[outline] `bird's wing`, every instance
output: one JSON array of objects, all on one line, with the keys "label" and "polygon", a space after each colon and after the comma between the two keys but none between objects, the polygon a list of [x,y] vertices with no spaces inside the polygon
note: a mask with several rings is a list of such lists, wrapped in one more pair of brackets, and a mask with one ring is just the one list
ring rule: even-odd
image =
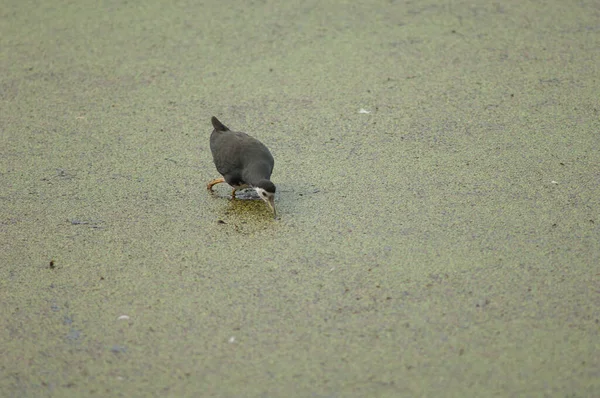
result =
[{"label": "bird's wing", "polygon": [[211,135],[210,144],[214,162],[218,172],[224,176],[242,170],[241,145],[240,140],[236,138],[236,133],[231,131],[219,131],[215,130]]}]

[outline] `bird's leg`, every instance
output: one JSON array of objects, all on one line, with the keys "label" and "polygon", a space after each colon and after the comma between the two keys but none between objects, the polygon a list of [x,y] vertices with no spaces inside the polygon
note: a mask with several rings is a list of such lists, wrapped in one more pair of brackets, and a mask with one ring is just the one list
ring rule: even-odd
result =
[{"label": "bird's leg", "polygon": [[207,190],[212,191],[213,186],[220,183],[224,183],[225,181],[225,180],[222,176],[221,178],[217,178],[210,181],[207,185]]},{"label": "bird's leg", "polygon": [[237,188],[234,187],[232,191],[232,199],[236,199],[236,194]]}]

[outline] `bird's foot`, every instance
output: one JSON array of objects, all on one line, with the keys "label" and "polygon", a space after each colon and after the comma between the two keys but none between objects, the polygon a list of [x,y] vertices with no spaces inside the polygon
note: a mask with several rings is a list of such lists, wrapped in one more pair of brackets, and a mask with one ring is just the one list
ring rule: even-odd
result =
[{"label": "bird's foot", "polygon": [[210,181],[207,185],[207,190],[212,191],[213,186],[220,183],[224,183],[225,181],[225,180],[222,176],[221,178],[217,178]]},{"label": "bird's foot", "polygon": [[231,197],[232,195],[232,200],[235,199],[236,199],[236,194],[237,188],[235,188],[232,190]]}]

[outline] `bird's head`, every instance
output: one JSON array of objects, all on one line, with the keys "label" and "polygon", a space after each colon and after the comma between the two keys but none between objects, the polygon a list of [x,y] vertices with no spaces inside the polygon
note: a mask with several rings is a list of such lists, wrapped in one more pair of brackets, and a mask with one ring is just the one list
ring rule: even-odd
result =
[{"label": "bird's head", "polygon": [[254,187],[259,196],[269,207],[273,213],[276,218],[276,212],[274,204],[274,201],[276,189],[275,185],[269,180],[260,180]]}]

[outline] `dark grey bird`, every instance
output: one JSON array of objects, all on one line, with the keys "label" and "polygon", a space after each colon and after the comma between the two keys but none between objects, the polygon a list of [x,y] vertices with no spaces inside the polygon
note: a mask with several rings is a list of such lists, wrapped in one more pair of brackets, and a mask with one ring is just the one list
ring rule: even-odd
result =
[{"label": "dark grey bird", "polygon": [[233,187],[232,198],[235,198],[236,191],[250,186],[257,192],[259,197],[267,204],[276,218],[276,212],[274,204],[275,186],[270,180],[274,165],[274,159],[268,148],[258,140],[245,133],[232,131],[213,116],[211,120],[214,128],[210,138],[210,146],[216,168],[223,177],[211,180],[206,187],[211,192],[214,185],[225,182]]}]

